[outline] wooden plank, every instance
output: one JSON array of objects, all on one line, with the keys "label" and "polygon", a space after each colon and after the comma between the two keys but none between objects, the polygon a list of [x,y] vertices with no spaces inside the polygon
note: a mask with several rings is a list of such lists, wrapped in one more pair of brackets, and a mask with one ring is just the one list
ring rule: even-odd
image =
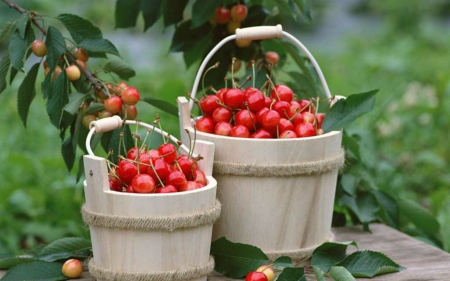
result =
[{"label": "wooden plank", "polygon": [[[380,224],[373,224],[371,227],[372,233],[363,232],[361,227],[353,227],[335,228],[336,241],[357,241],[360,250],[368,249],[382,252],[407,269],[398,273],[383,275],[370,279],[356,279],[360,280],[387,281],[421,281],[425,280],[429,281],[446,280],[446,276],[450,276],[450,254],[420,241],[387,226]],[[208,281],[230,281],[236,279],[229,279],[217,274],[213,274],[208,277]],[[81,278],[74,280],[87,281],[94,281],[86,271]],[[6,271],[0,271],[0,277],[4,275]],[[316,280],[309,276],[308,280]],[[355,250],[350,248],[350,252]]]}]

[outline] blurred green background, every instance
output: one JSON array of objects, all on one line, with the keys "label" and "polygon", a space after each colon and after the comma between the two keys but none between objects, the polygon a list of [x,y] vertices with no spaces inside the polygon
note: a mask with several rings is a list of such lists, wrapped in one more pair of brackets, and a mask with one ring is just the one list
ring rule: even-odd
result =
[{"label": "blurred green background", "polygon": [[[450,0],[371,1],[363,0],[320,1],[311,1],[314,23],[292,23],[284,28],[303,42],[316,58],[326,77],[333,95],[347,95],[380,88],[375,111],[365,116],[349,127],[349,132],[360,134],[363,147],[363,157],[368,165],[367,177],[382,189],[402,197],[411,199],[428,208],[440,222],[445,249],[450,252],[450,147],[447,143],[450,129],[450,117],[447,112],[450,108]],[[76,184],[76,169],[69,174],[60,155],[59,131],[49,123],[40,89],[30,109],[28,125],[25,129],[17,112],[16,97],[20,79],[16,79],[12,86],[0,95],[0,214],[0,254],[17,254],[68,235],[88,237],[88,232],[81,219],[80,207],[84,200],[81,182]],[[67,0],[56,3],[50,0],[15,1],[24,7],[53,17],[61,13],[70,12],[85,17],[101,28],[105,36],[117,46],[122,56],[138,73],[129,82],[139,89],[143,97],[159,97],[175,104],[175,99],[191,89],[198,63],[187,70],[180,53],[168,53],[173,27],[165,29],[159,23],[143,34],[141,23],[135,28],[115,30],[114,26],[115,0],[82,1]],[[162,115],[164,129],[178,136],[178,120],[145,103],[138,103],[139,119],[151,122],[156,113]],[[0,2],[0,26],[19,15]],[[3,41],[0,45],[0,57],[8,46]],[[101,61],[90,61],[91,67]],[[44,78],[42,69],[39,78]],[[54,23],[50,16],[47,21]]]}]

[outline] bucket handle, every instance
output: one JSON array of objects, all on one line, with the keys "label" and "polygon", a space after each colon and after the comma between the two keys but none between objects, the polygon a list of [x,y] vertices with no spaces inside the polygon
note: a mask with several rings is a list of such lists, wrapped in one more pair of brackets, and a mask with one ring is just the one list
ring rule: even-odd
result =
[{"label": "bucket handle", "polygon": [[305,53],[305,55],[309,58],[318,75],[325,93],[331,104],[331,99],[332,97],[324,76],[317,62],[309,51],[300,41],[290,34],[282,30],[282,26],[280,24],[275,26],[263,26],[243,28],[236,29],[236,34],[228,36],[218,43],[208,54],[203,61],[197,73],[191,93],[192,98],[189,103],[190,110],[192,110],[196,94],[201,77],[205,69],[207,64],[215,53],[228,42],[232,40],[243,40],[241,39],[260,40],[274,38],[280,38],[284,37]]}]

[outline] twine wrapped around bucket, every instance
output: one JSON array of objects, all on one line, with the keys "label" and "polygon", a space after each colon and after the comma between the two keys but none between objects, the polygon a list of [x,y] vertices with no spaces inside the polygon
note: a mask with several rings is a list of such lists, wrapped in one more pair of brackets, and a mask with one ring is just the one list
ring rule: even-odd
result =
[{"label": "twine wrapped around bucket", "polygon": [[95,264],[93,259],[90,260],[88,264],[90,274],[94,277],[98,279],[113,281],[131,281],[129,280],[138,281],[177,281],[190,280],[202,277],[207,275],[213,271],[214,267],[214,260],[211,255],[209,261],[204,265],[185,268],[174,270],[165,271],[157,272],[128,272],[118,271],[106,268],[101,267]]},{"label": "twine wrapped around bucket", "polygon": [[255,164],[228,163],[226,162],[214,161],[214,174],[243,176],[262,177],[284,177],[306,175],[321,174],[341,168],[344,164],[345,158],[345,151],[341,149],[340,153],[336,156],[321,160],[294,164],[261,165]]},{"label": "twine wrapped around bucket", "polygon": [[220,217],[221,205],[217,199],[214,207],[208,210],[196,213],[184,214],[168,216],[129,217],[113,215],[102,214],[90,211],[84,204],[82,208],[82,216],[84,221],[87,225],[113,229],[151,230],[159,230],[172,231],[179,228],[191,228],[206,225],[211,225]]}]

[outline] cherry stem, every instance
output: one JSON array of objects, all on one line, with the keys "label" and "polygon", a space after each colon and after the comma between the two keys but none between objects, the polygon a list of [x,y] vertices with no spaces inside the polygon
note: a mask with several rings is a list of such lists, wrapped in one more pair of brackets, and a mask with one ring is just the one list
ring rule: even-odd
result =
[{"label": "cherry stem", "polygon": [[210,86],[207,88],[215,94],[217,93],[217,90],[212,86]]},{"label": "cherry stem", "polygon": [[253,76],[252,74],[253,81],[252,79],[253,84],[253,88],[255,88],[255,82],[256,78],[255,73],[255,61],[253,60],[251,61],[252,67],[252,72]]},{"label": "cherry stem", "polygon": [[291,135],[291,132],[287,132],[283,137],[283,139],[287,138],[290,133]]},{"label": "cherry stem", "polygon": [[150,166],[152,169],[159,182],[161,185],[162,186],[164,187],[165,186],[163,182],[156,171],[156,170],[153,164],[153,159],[150,158]]},{"label": "cherry stem", "polygon": [[202,79],[202,83],[203,93],[206,94],[204,83],[205,78],[208,72],[213,69],[218,68],[218,67],[220,63],[218,62],[215,63],[215,64],[207,69],[203,75]]},{"label": "cherry stem", "polygon": [[251,79],[252,81],[252,76],[251,75],[247,77],[245,81],[244,81],[242,85],[241,84],[239,88],[241,88],[242,89],[246,83],[250,81]]},{"label": "cherry stem", "polygon": [[235,88],[236,88],[236,84],[234,78],[234,65],[236,60],[237,59],[233,57],[232,60],[231,76],[232,82],[232,87]]},{"label": "cherry stem", "polygon": [[278,93],[275,87],[275,86],[272,81],[269,75],[266,74],[266,78],[267,77],[270,84],[272,88],[275,92],[278,99],[279,101],[280,99],[279,95]]},{"label": "cherry stem", "polygon": [[64,54],[63,57],[65,62],[67,66],[71,66],[70,65],[67,58],[66,54]]},{"label": "cherry stem", "polygon": [[252,113],[249,108],[248,106],[248,102],[244,102],[244,104],[249,114],[250,118],[251,121],[255,131],[256,131],[256,125],[254,121],[251,113]]},{"label": "cherry stem", "polygon": [[232,111],[233,111],[233,108],[230,107],[226,105],[218,100],[217,99],[216,103],[223,107],[228,109]]}]

